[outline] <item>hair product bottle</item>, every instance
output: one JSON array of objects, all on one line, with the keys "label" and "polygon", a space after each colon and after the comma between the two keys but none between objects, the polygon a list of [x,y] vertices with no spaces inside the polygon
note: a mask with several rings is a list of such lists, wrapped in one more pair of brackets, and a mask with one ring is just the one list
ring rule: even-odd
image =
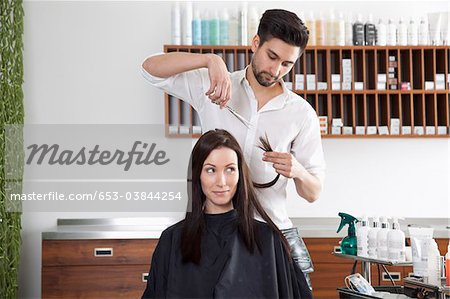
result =
[{"label": "hair product bottle", "polygon": [[305,20],[305,24],[309,32],[309,34],[308,45],[312,46],[316,45],[316,26],[314,16],[312,11],[310,11],[309,14],[308,18]]},{"label": "hair product bottle", "polygon": [[250,45],[251,45],[253,38],[256,35],[258,27],[259,21],[259,15],[256,8],[257,7],[251,6],[249,10],[248,17],[248,39],[247,44]]},{"label": "hair product bottle", "polygon": [[344,46],[345,44],[345,22],[344,17],[342,11],[341,13],[340,11],[339,16],[336,22],[336,45],[340,46]]},{"label": "hair product bottle", "polygon": [[220,41],[220,22],[219,15],[217,9],[214,11],[210,20],[210,44],[213,45],[219,45]]},{"label": "hair product bottle", "polygon": [[202,37],[202,45],[210,45],[210,31],[209,14],[207,10],[205,10],[201,21],[202,27],[201,25]]},{"label": "hair product bottle", "polygon": [[174,45],[180,45],[181,43],[181,21],[180,4],[179,2],[175,2],[172,6],[171,17],[172,24],[171,25],[172,34],[171,38],[173,46]]},{"label": "hair product bottle", "polygon": [[352,16],[350,12],[347,16],[345,24],[345,45],[353,45],[353,29]]},{"label": "hair product bottle", "polygon": [[407,27],[402,17],[400,17],[398,26],[397,37],[397,44],[401,46],[406,46],[407,44]]},{"label": "hair product bottle", "polygon": [[419,45],[429,45],[429,27],[426,18],[422,17],[420,23],[419,27],[418,40]]},{"label": "hair product bottle", "polygon": [[395,23],[390,19],[389,18],[387,29],[387,45],[392,46],[396,46],[397,44],[397,29]]},{"label": "hair product bottle", "polygon": [[229,43],[229,17],[227,9],[226,8],[221,11],[220,22],[220,45],[228,45]]},{"label": "hair product bottle", "polygon": [[201,23],[200,13],[198,9],[194,9],[193,13],[192,28],[192,37],[193,45],[200,45],[202,44],[202,40]]},{"label": "hair product bottle", "polygon": [[358,228],[356,232],[357,242],[357,255],[363,257],[368,257],[368,234],[370,229],[368,225],[368,221],[367,217],[362,217],[361,225]]},{"label": "hair product bottle", "polygon": [[377,234],[380,229],[379,217],[372,217],[372,226],[369,231],[368,234],[368,256],[372,258],[377,258]]},{"label": "hair product bottle", "polygon": [[376,28],[374,23],[372,14],[369,14],[369,16],[368,20],[365,24],[364,27],[365,45],[369,45],[371,46],[375,45],[376,41]]},{"label": "hair product bottle", "polygon": [[182,25],[182,44],[185,45],[192,45],[192,38],[193,40],[192,33],[192,27],[193,13],[192,2],[187,0],[184,4],[183,12]]},{"label": "hair product bottle", "polygon": [[428,284],[436,286],[440,285],[440,253],[436,242],[433,238],[428,246],[427,263]]},{"label": "hair product bottle", "polygon": [[398,219],[394,217],[393,219],[392,228],[388,233],[387,238],[388,255],[388,259],[393,262],[403,262],[406,260],[405,243],[405,236],[404,232],[400,228],[398,221]]},{"label": "hair product bottle", "polygon": [[335,14],[333,9],[330,10],[328,21],[327,19],[326,24],[326,45],[336,45],[336,32],[337,28],[336,25]]},{"label": "hair product bottle", "polygon": [[408,45],[413,46],[417,46],[418,44],[418,27],[413,18],[411,18],[409,25],[407,29],[407,41]]},{"label": "hair product bottle", "polygon": [[322,11],[321,13],[320,11],[319,16],[316,21],[316,45],[325,45],[326,42],[325,38],[326,32],[326,26]]},{"label": "hair product bottle", "polygon": [[387,236],[389,232],[389,223],[386,217],[381,217],[381,229],[378,231],[377,236],[377,258],[380,259],[387,260],[388,258],[388,253]]},{"label": "hair product bottle", "polygon": [[387,42],[387,29],[385,24],[384,24],[382,19],[380,17],[378,24],[377,23],[376,36],[376,45],[382,46],[386,46]]},{"label": "hair product bottle", "polygon": [[364,37],[364,25],[362,22],[362,15],[358,13],[357,20],[353,25],[353,44],[356,45],[361,46],[365,44]]},{"label": "hair product bottle", "polygon": [[230,13],[229,25],[228,32],[229,41],[229,45],[237,45],[239,44],[238,33],[239,29],[238,13],[236,9],[233,9]]},{"label": "hair product bottle", "polygon": [[247,21],[248,21],[247,17],[248,11],[247,13],[248,6],[247,8],[247,3],[243,3],[243,4],[239,12],[239,45],[247,45],[248,37],[248,31],[247,33],[248,26]]}]

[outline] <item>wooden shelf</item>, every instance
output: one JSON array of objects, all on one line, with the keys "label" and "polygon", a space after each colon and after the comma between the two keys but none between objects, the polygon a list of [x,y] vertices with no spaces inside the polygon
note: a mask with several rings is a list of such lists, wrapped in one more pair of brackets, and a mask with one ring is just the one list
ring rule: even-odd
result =
[{"label": "wooden shelf", "polygon": [[[446,46],[311,46],[306,48],[304,53],[284,79],[293,90],[311,104],[319,116],[324,118],[327,124],[327,133],[321,136],[325,138],[450,138],[450,92],[449,88],[450,60],[450,48]],[[198,115],[191,107],[180,100],[166,95],[166,105],[165,122],[167,126],[166,135],[170,137],[183,138],[196,138],[200,136]],[[242,69],[251,62],[252,52],[250,46],[202,46],[164,45],[164,52],[214,53],[220,55],[224,60],[230,72]],[[341,127],[341,134],[332,134],[332,119],[341,119],[343,124],[352,134],[344,134]],[[339,86],[332,86],[332,75],[339,75]],[[436,86],[436,73],[445,80],[441,86]],[[307,90],[307,75],[315,80]],[[355,90],[355,82],[361,82],[363,89]],[[391,126],[391,119],[400,123],[398,128]],[[318,82],[326,83],[323,90],[318,90]],[[398,134],[384,135],[387,127],[389,133],[399,130]],[[401,90],[402,83],[410,85],[408,90]],[[411,134],[402,134],[403,127],[407,130],[411,130]],[[368,126],[377,134],[367,134]],[[355,134],[358,126],[358,130],[364,130],[364,134]],[[346,63],[351,65],[345,68],[343,59],[347,59]],[[300,82],[303,78],[303,86],[297,86]],[[347,84],[342,90],[344,79]]]}]

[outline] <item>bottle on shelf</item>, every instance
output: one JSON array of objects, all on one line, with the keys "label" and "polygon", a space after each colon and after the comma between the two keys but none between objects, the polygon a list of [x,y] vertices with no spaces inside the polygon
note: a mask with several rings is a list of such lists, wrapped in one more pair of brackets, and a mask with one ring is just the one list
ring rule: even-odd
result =
[{"label": "bottle on shelf", "polygon": [[228,11],[225,7],[225,9],[222,9],[220,19],[220,44],[223,45],[228,45],[229,43],[229,18]]},{"label": "bottle on shelf", "polygon": [[373,21],[373,15],[371,14],[369,14],[368,20],[365,24],[364,27],[364,31],[365,45],[373,46],[376,42],[376,29],[375,25]]},{"label": "bottle on shelf", "polygon": [[445,262],[446,280],[446,286],[449,287],[450,287],[450,240],[447,248],[447,252],[445,256]]},{"label": "bottle on shelf", "polygon": [[181,16],[180,3],[178,2],[174,2],[172,6],[171,17],[171,40],[173,45],[180,45],[181,43]]},{"label": "bottle on shelf", "polygon": [[209,12],[206,10],[205,10],[201,21],[202,27],[201,25],[202,37],[202,45],[210,45],[210,22]]},{"label": "bottle on shelf", "polygon": [[348,13],[346,18],[345,25],[345,45],[353,45],[353,29],[352,14],[350,13]]},{"label": "bottle on shelf", "polygon": [[309,34],[308,45],[312,46],[316,45],[316,26],[313,12],[311,10],[308,17],[305,21],[305,24],[309,32]]},{"label": "bottle on shelf", "polygon": [[357,256],[366,257],[368,257],[368,234],[370,229],[368,225],[368,218],[365,216],[363,216],[359,226],[356,231],[357,245]]},{"label": "bottle on shelf", "polygon": [[441,267],[440,262],[440,253],[436,242],[433,238],[430,243],[429,242],[427,257],[427,266],[428,284],[436,286],[441,285],[440,276],[440,271]]},{"label": "bottle on shelf", "polygon": [[192,31],[193,11],[192,2],[187,0],[184,4],[182,16],[182,44],[185,45],[192,45],[193,41],[192,42],[192,38],[193,40]]},{"label": "bottle on shelf", "polygon": [[403,17],[400,17],[398,26],[397,37],[397,44],[401,46],[406,46],[407,44],[407,27],[404,21],[403,22]]},{"label": "bottle on shelf", "polygon": [[389,223],[387,219],[387,217],[381,217],[381,229],[378,231],[377,236],[377,258],[380,259],[387,260],[388,258],[387,236],[389,232]]},{"label": "bottle on shelf", "polygon": [[247,45],[248,39],[248,30],[247,32],[248,26],[247,22],[248,20],[248,6],[246,2],[244,2],[241,7],[239,11],[239,31],[239,45]]},{"label": "bottle on shelf", "polygon": [[377,235],[380,228],[379,218],[377,217],[372,217],[372,226],[369,231],[368,234],[368,256],[371,258],[377,258]]},{"label": "bottle on shelf", "polygon": [[256,35],[258,27],[259,21],[259,15],[257,10],[256,7],[252,6],[251,6],[248,13],[248,22],[247,20],[248,26],[248,39],[247,44],[250,45],[251,45],[253,38]]},{"label": "bottle on shelf", "polygon": [[386,26],[381,18],[380,17],[376,30],[376,45],[381,46],[386,46],[387,42],[387,30]]},{"label": "bottle on shelf", "polygon": [[230,13],[230,15],[228,31],[229,45],[237,45],[239,44],[239,40],[238,35],[239,29],[238,11],[234,8]]},{"label": "bottle on shelf", "polygon": [[422,17],[420,23],[419,27],[418,40],[419,45],[429,45],[429,26],[426,18]]},{"label": "bottle on shelf", "polygon": [[358,14],[357,19],[353,25],[353,44],[359,46],[361,46],[365,44],[364,37],[364,25],[362,22],[362,15],[360,14]]},{"label": "bottle on shelf", "polygon": [[218,9],[214,10],[209,22],[210,26],[210,30],[209,35],[210,33],[210,44],[213,45],[219,45],[220,41],[220,22],[218,10],[216,10]]},{"label": "bottle on shelf", "polygon": [[200,13],[198,9],[194,9],[193,13],[192,28],[192,39],[193,45],[200,45],[202,44],[201,21]]},{"label": "bottle on shelf", "polygon": [[388,20],[387,33],[387,45],[390,46],[396,46],[397,44],[397,28],[396,24],[391,19]]},{"label": "bottle on shelf", "polygon": [[344,46],[345,44],[345,22],[344,17],[342,11],[341,13],[340,11],[339,16],[336,22],[336,45],[340,46]]},{"label": "bottle on shelf", "polygon": [[404,232],[400,228],[400,226],[398,222],[398,218],[394,217],[393,219],[392,228],[388,233],[387,237],[388,259],[393,262],[403,262],[406,260],[405,243],[405,236]]},{"label": "bottle on shelf", "polygon": [[326,26],[323,14],[324,13],[320,12],[318,17],[316,21],[316,45],[321,46],[326,44]]},{"label": "bottle on shelf", "polygon": [[333,9],[330,9],[329,17],[328,18],[326,22],[326,45],[331,45],[329,46],[336,45],[336,29],[337,31],[336,25],[335,14]]},{"label": "bottle on shelf", "polygon": [[415,23],[413,18],[411,18],[407,30],[408,30],[407,35],[408,39],[407,42],[409,46],[417,46],[418,44],[418,28],[416,23]]}]

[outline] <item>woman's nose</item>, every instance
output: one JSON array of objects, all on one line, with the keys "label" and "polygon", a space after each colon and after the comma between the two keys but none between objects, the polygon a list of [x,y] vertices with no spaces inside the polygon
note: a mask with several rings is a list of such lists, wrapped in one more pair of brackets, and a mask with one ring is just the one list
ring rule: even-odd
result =
[{"label": "woman's nose", "polygon": [[226,178],[224,174],[218,174],[216,183],[218,187],[219,186],[222,187],[226,185]]}]

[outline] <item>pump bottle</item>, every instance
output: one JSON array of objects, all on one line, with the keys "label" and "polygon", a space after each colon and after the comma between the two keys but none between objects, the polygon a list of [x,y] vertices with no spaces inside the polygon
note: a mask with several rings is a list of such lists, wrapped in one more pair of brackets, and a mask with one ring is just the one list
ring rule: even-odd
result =
[{"label": "pump bottle", "polygon": [[428,25],[426,18],[422,17],[420,22],[419,29],[419,45],[427,45],[429,44],[428,35],[429,30]]},{"label": "pump bottle", "polygon": [[306,27],[308,28],[309,34],[308,45],[312,46],[316,45],[316,26],[314,16],[312,10],[309,14],[309,16],[306,20]]},{"label": "pump bottle", "polygon": [[201,23],[200,13],[198,9],[194,9],[193,15],[192,26],[192,39],[193,45],[200,45],[202,44],[202,40]]},{"label": "pump bottle", "polygon": [[392,228],[388,233],[387,237],[388,259],[393,262],[403,262],[406,260],[405,249],[405,236],[404,232],[400,228],[400,226],[398,222],[398,218],[394,217],[393,219]]},{"label": "pump bottle", "polygon": [[387,29],[385,24],[384,24],[382,19],[379,19],[379,24],[378,22],[376,33],[377,33],[376,38],[376,44],[379,46],[386,46],[387,42]]},{"label": "pump bottle", "polygon": [[379,217],[373,217],[372,220],[372,226],[368,233],[368,254],[370,258],[377,258],[377,234],[380,229]]},{"label": "pump bottle", "polygon": [[429,244],[427,258],[428,259],[427,264],[428,284],[436,286],[440,285],[440,253],[436,242],[433,238]]},{"label": "pump bottle", "polygon": [[227,9],[223,9],[221,12],[220,21],[220,44],[223,45],[228,45],[229,43],[229,17]]},{"label": "pump bottle", "polygon": [[418,44],[418,28],[416,24],[413,19],[412,17],[411,19],[408,28],[408,45],[413,46],[417,46]]},{"label": "pump bottle", "polygon": [[353,44],[355,45],[362,46],[365,44],[364,37],[364,25],[362,22],[362,15],[360,14],[358,14],[357,20],[353,25]]},{"label": "pump bottle", "polygon": [[345,23],[345,45],[353,45],[353,32],[352,16],[350,12],[347,16]]},{"label": "pump bottle", "polygon": [[381,229],[378,231],[377,236],[377,258],[380,259],[386,260],[389,258],[388,257],[387,236],[389,232],[389,223],[386,217],[381,217]]},{"label": "pump bottle", "polygon": [[394,22],[390,19],[389,18],[387,29],[387,45],[392,46],[396,46],[397,44],[397,28]]},{"label": "pump bottle", "polygon": [[365,45],[369,45],[371,46],[375,45],[376,37],[376,28],[373,22],[373,18],[372,14],[369,14],[369,16],[368,20],[365,24],[364,27]]},{"label": "pump bottle", "polygon": [[398,27],[398,31],[397,39],[398,45],[402,46],[406,46],[407,44],[407,27],[401,16],[400,18]]},{"label": "pump bottle", "polygon": [[173,46],[174,45],[180,45],[181,43],[181,19],[180,4],[179,2],[175,2],[172,7],[171,16],[171,27],[172,33],[171,37]]}]

